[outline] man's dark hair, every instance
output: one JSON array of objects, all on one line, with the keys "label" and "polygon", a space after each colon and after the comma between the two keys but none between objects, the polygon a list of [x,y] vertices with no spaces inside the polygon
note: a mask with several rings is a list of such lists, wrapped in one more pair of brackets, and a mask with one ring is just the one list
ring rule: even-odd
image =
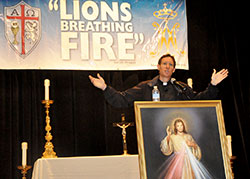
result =
[{"label": "man's dark hair", "polygon": [[161,56],[158,62],[159,66],[160,65],[163,58],[167,57],[171,57],[173,61],[174,65],[174,69],[176,65],[176,62],[174,56],[173,56],[170,54],[166,54],[162,56]]}]

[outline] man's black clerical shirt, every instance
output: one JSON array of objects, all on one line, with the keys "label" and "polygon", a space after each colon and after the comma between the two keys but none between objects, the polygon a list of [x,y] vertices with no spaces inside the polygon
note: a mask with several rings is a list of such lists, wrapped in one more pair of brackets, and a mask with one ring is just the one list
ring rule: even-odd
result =
[{"label": "man's black clerical shirt", "polygon": [[208,86],[204,91],[199,93],[195,92],[194,90],[187,85],[181,82],[181,86],[176,83],[172,80],[168,80],[170,81],[165,84],[161,81],[159,80],[159,76],[157,76],[151,80],[145,81],[142,82],[135,86],[131,88],[121,92],[116,90],[110,86],[106,86],[108,87],[104,90],[104,96],[108,103],[115,107],[120,107],[118,108],[133,106],[135,100],[136,101],[152,101],[152,91],[154,86],[157,86],[160,92],[160,101],[167,101],[190,100],[210,100],[215,99],[218,93],[218,91],[217,87],[210,84]]}]

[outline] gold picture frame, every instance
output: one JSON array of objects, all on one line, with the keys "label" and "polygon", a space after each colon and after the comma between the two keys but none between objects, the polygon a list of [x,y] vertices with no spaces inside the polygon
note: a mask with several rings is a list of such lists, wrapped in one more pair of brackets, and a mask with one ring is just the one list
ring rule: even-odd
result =
[{"label": "gold picture frame", "polygon": [[[135,102],[134,107],[135,111],[139,158],[140,176],[141,179],[145,179],[170,178],[181,174],[184,175],[184,166],[183,161],[188,154],[190,152],[184,152],[183,157],[179,157],[181,152],[177,150],[177,143],[182,141],[173,139],[180,137],[174,132],[179,131],[176,128],[177,123],[183,124],[187,134],[185,134],[186,138],[183,146],[188,146],[188,151],[195,149],[201,151],[199,156],[195,161],[193,155],[190,154],[190,162],[189,167],[191,172],[185,168],[185,178],[192,178],[191,176],[203,175],[202,172],[205,172],[205,178],[233,179],[226,139],[226,133],[221,102],[220,100],[208,100],[200,101],[182,101],[148,102]],[[171,154],[167,153],[163,150],[170,148],[163,146],[170,146],[174,146],[175,144],[176,149],[172,148]],[[193,139],[193,143],[190,143],[187,139],[188,137]],[[182,160],[177,160],[177,156],[180,159],[184,158]],[[182,161],[182,164],[175,163],[181,161]],[[195,168],[198,165],[201,169]],[[179,119],[184,122],[178,122]],[[167,132],[170,132],[168,137]]]}]

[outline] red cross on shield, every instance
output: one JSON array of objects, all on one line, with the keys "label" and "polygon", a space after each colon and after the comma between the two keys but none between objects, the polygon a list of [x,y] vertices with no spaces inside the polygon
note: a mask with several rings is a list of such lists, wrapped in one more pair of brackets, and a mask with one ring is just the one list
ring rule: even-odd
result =
[{"label": "red cross on shield", "polygon": [[22,1],[21,2],[13,6],[7,7],[6,6],[4,10],[5,24],[5,36],[8,41],[11,48],[24,59],[27,56],[35,49],[39,42],[41,37],[41,13],[39,8],[35,8]]}]

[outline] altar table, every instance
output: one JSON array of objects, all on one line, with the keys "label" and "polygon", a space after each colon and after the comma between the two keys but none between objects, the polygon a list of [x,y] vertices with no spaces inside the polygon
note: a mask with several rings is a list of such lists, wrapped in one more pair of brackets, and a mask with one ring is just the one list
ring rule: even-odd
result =
[{"label": "altar table", "polygon": [[50,159],[44,158],[39,159],[35,162],[32,175],[32,179],[101,179],[140,179],[138,159],[138,155],[128,155],[124,156],[120,155],[118,156],[107,156],[85,157],[81,157],[49,158]]}]

